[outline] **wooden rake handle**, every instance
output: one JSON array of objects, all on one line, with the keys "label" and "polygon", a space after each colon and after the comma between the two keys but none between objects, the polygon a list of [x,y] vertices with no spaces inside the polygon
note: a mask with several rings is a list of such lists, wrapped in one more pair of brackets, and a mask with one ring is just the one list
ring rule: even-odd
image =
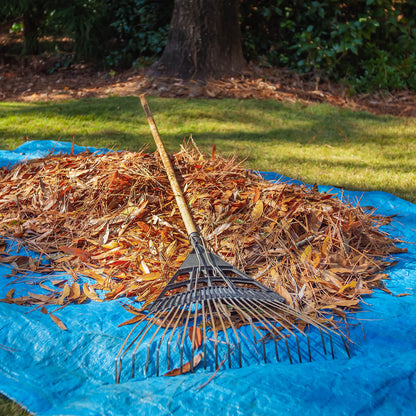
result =
[{"label": "wooden rake handle", "polygon": [[144,94],[140,94],[140,98],[141,104],[146,114],[149,126],[165,169],[172,189],[181,215],[185,225],[186,230],[188,234],[197,233],[197,230],[190,212],[182,190],[179,184],[172,165],[161,138],[147,102]]}]

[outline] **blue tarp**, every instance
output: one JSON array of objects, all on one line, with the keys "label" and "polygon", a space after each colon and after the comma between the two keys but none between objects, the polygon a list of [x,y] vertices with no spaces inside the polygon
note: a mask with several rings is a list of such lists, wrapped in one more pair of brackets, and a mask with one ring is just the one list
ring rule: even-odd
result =
[{"label": "blue tarp", "polygon": [[[202,371],[177,377],[138,377],[132,381],[127,378],[119,385],[114,384],[114,358],[123,340],[130,328],[116,326],[132,316],[121,307],[122,300],[69,306],[55,313],[69,328],[65,332],[51,321],[50,317],[33,308],[0,303],[1,326],[0,333],[0,392],[20,403],[30,411],[40,415],[212,415],[337,415],[416,415],[416,304],[415,300],[416,278],[416,206],[385,192],[351,192],[336,190],[342,198],[355,202],[360,199],[360,205],[379,207],[378,213],[386,215],[399,214],[389,232],[407,241],[408,253],[398,255],[399,263],[388,269],[390,280],[385,284],[395,295],[409,292],[410,296],[397,297],[378,290],[366,300],[362,311],[355,315],[364,325],[365,340],[360,326],[351,328],[351,337],[358,343],[353,346],[351,359],[341,354],[334,359],[319,358],[311,363],[293,364],[286,362],[250,365],[240,369],[221,369],[208,385],[198,390],[213,374]],[[51,150],[69,153],[72,144],[45,141],[27,142],[14,151],[0,151],[0,165],[5,165],[45,155]],[[11,270],[7,265],[0,265],[2,298],[14,286],[17,295],[28,290],[25,283],[10,284],[13,278],[7,277]],[[279,174],[267,173],[265,178],[272,180],[279,178]],[[77,146],[76,151],[85,149]],[[320,187],[323,191],[330,188]]]}]

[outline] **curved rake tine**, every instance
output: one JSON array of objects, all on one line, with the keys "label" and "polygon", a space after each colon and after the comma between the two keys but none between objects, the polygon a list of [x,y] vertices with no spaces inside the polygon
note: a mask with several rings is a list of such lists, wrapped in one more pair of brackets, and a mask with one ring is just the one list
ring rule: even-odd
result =
[{"label": "curved rake tine", "polygon": [[[349,353],[349,349],[343,334],[334,330],[323,325],[319,322],[314,320],[307,317],[299,316],[299,312],[293,310],[292,317],[293,316],[302,320],[306,323],[315,327],[320,331],[322,344],[323,346],[324,352],[326,355],[326,348],[323,335],[323,331],[327,334],[330,340],[332,358],[335,358],[333,345],[332,338],[331,334],[335,334],[339,336],[342,340],[346,351],[348,356],[350,357]],[[302,331],[298,327],[297,330],[307,337],[308,343],[308,350],[310,350],[310,344],[308,335]],[[273,305],[284,311],[287,311],[287,305],[282,305]],[[289,310],[290,314],[292,311]]]},{"label": "curved rake tine", "polygon": [[201,303],[202,307],[202,312],[203,332],[203,341],[204,347],[203,345],[204,359],[204,369],[206,369],[207,365],[206,348],[207,344],[206,325],[206,321],[205,314],[206,316],[205,309],[205,302],[203,299]]},{"label": "curved rake tine", "polygon": [[[273,323],[268,320],[264,314],[260,315],[257,310],[261,306],[258,304],[252,305],[250,300],[241,299],[242,304],[243,302],[246,306],[252,313],[255,317],[266,329],[274,338],[276,333],[283,339],[285,340],[286,346],[288,351],[288,355],[291,363],[292,363],[292,358],[289,350],[289,346],[287,340],[285,336],[277,327],[273,325]],[[264,358],[265,362],[267,362],[267,360],[265,352],[264,337],[261,337],[261,342],[262,342]],[[253,325],[255,329],[259,332],[258,328],[254,325]]]},{"label": "curved rake tine", "polygon": [[[159,331],[163,326],[162,323],[165,323],[172,310],[167,311],[167,315],[163,317],[163,321],[157,325],[158,327],[154,333],[151,338],[148,342],[148,344],[146,356],[146,360],[145,373],[147,373],[148,372],[149,362],[150,348],[152,344],[154,339]],[[157,368],[157,372],[158,374],[158,370]],[[166,328],[165,331],[163,332],[166,332]]]},{"label": "curved rake tine", "polygon": [[[155,325],[156,325],[156,320],[160,317],[156,318],[156,313],[155,316],[152,320],[151,324],[150,325],[145,327],[141,332],[143,332],[140,339],[139,340],[134,349],[132,355],[132,378],[136,377],[135,376],[135,357],[136,353],[144,338],[151,328]],[[135,339],[134,342],[141,335],[139,334]],[[160,315],[162,315],[163,311],[160,311]],[[147,368],[147,363],[146,366]]]},{"label": "curved rake tine", "polygon": [[[239,366],[241,369],[242,364],[241,349],[241,344],[239,336],[230,316],[230,314],[226,314],[227,319],[232,329],[237,342],[237,346],[239,353]],[[229,306],[227,299],[224,299],[224,300]],[[222,304],[225,309],[226,305]]]},{"label": "curved rake tine", "polygon": [[175,323],[168,341],[167,358],[167,369],[170,370],[170,356],[171,346],[171,342],[173,338],[174,332],[175,334],[177,327],[178,329],[178,324],[182,317],[183,314],[185,310],[186,309],[178,307],[179,311],[180,309],[180,314]]},{"label": "curved rake tine", "polygon": [[182,338],[180,346],[180,374],[184,373],[183,372],[183,351],[184,347],[185,339],[187,332],[188,325],[192,310],[190,305],[188,305],[188,311],[184,327],[182,329]]},{"label": "curved rake tine", "polygon": [[214,332],[214,347],[215,363],[216,369],[218,366],[218,342],[217,331],[215,323],[214,314],[213,316],[211,305],[211,301],[208,301],[207,303],[210,314],[213,332]]},{"label": "curved rake tine", "polygon": [[[137,335],[124,352],[123,353],[124,348],[131,336],[135,330],[142,322],[148,318],[149,317],[145,316],[143,318],[138,321],[130,331],[119,350],[119,351],[115,359],[115,381],[117,385],[120,381],[121,372],[122,360],[125,355],[140,335],[140,333]],[[117,362],[119,362],[119,368],[117,368]]]},{"label": "curved rake tine", "polygon": [[[262,335],[258,328],[254,325],[253,321],[250,315],[246,312],[238,305],[235,302],[232,298],[228,299],[233,305],[236,310],[239,314],[241,316],[247,321],[249,322],[252,332],[253,340],[256,345],[257,341],[255,334],[255,330],[257,332],[260,338],[261,339],[262,339]],[[240,341],[238,341],[239,349],[239,356],[240,368],[241,366],[241,348]],[[264,343],[263,346],[264,348]],[[264,349],[263,352],[264,354]]]},{"label": "curved rake tine", "polygon": [[172,315],[170,320],[166,326],[160,339],[156,350],[156,375],[159,376],[159,371],[160,355],[159,357],[160,352],[160,348],[168,330],[171,326],[173,321],[175,318],[176,312],[179,308],[180,307],[176,307],[169,310],[169,314],[171,313]]},{"label": "curved rake tine", "polygon": [[[274,341],[277,360],[279,361],[279,357],[278,353],[277,348],[276,334],[280,336],[280,338],[284,340],[286,347],[290,364],[293,364],[293,362],[291,354],[289,345],[287,341],[287,337],[275,326],[270,322],[263,319],[266,317],[258,315],[257,318],[258,321],[263,324],[266,328],[273,336]],[[257,312],[255,308],[249,305],[247,307],[253,312]],[[255,329],[256,327],[257,332],[259,332],[258,328],[254,325],[253,325]],[[264,342],[263,345],[264,347]]]},{"label": "curved rake tine", "polygon": [[[223,315],[219,312],[218,307],[215,301],[213,303],[215,308],[218,315],[219,321],[220,319],[221,326],[223,329],[224,335],[226,339],[227,350],[228,358],[229,368],[231,368],[231,351],[230,344],[227,332],[222,316]],[[223,305],[220,302],[221,306]],[[215,366],[218,367],[218,364]]]}]

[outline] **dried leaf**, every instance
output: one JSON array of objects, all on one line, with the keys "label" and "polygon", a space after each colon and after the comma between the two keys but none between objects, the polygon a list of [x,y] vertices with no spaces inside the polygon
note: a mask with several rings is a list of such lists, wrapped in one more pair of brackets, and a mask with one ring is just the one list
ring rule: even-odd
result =
[{"label": "dried leaf", "polygon": [[198,349],[201,345],[202,344],[203,336],[202,330],[198,327],[190,326],[188,332],[189,339],[191,340],[191,344],[193,341],[193,347],[194,349]]},{"label": "dried leaf", "polygon": [[127,325],[133,324],[138,322],[143,319],[144,315],[141,314],[141,315],[134,316],[134,317],[124,322],[119,324],[118,327],[121,327]]},{"label": "dried leaf", "polygon": [[[189,361],[182,366],[171,370],[164,374],[164,376],[168,376],[170,377],[188,373],[191,369],[191,361]],[[204,355],[204,353],[202,352],[195,356],[194,357],[192,363],[193,363],[192,368],[195,368],[200,362]]]},{"label": "dried leaf", "polygon": [[87,252],[86,251],[75,247],[70,247],[62,246],[61,245],[60,250],[67,254],[69,254],[76,257],[79,257],[84,260],[88,260],[91,256],[91,254]]},{"label": "dried leaf", "polygon": [[256,221],[257,220],[262,216],[264,207],[263,201],[259,199],[256,203],[251,213],[251,218]]},{"label": "dried leaf", "polygon": [[308,245],[303,252],[300,257],[300,258],[302,261],[306,261],[311,260],[312,252],[312,247],[309,245]]},{"label": "dried leaf", "polygon": [[69,295],[71,290],[68,284],[65,284],[65,285],[59,297],[57,303],[62,306],[65,300]]},{"label": "dried leaf", "polygon": [[83,293],[90,299],[94,301],[101,302],[103,301],[98,297],[98,296],[94,289],[93,289],[86,283],[84,283],[83,286]]},{"label": "dried leaf", "polygon": [[52,320],[63,330],[67,330],[67,328],[61,320],[61,319],[51,313],[49,314]]}]

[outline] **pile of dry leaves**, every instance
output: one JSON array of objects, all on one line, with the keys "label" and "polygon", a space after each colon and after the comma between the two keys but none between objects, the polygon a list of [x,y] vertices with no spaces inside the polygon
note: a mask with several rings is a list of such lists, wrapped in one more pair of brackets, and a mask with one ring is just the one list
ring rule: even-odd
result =
[{"label": "pile of dry leaves", "polygon": [[[52,304],[58,307],[90,300],[103,301],[127,296],[148,303],[155,298],[190,251],[187,236],[163,167],[157,154],[123,151],[103,154],[53,155],[0,170],[0,234],[38,253],[37,257],[14,256],[1,251],[0,262],[12,264],[16,278],[35,272],[42,273],[38,281],[42,294],[34,293],[33,287],[26,295],[16,297],[12,286],[4,302],[41,307]],[[236,159],[226,159],[217,155],[203,156],[194,145],[171,156],[196,223],[210,248],[225,259],[281,294],[291,306],[312,316],[325,309],[343,316],[345,308],[357,309],[361,296],[371,294],[375,287],[383,288],[384,270],[391,262],[391,254],[406,251],[395,246],[397,242],[378,228],[391,220],[340,201],[328,193],[319,193],[317,189],[283,183],[272,184],[246,169]],[[54,271],[69,273],[72,277],[69,281],[47,276]],[[81,276],[92,278],[95,283],[88,283]]]}]

